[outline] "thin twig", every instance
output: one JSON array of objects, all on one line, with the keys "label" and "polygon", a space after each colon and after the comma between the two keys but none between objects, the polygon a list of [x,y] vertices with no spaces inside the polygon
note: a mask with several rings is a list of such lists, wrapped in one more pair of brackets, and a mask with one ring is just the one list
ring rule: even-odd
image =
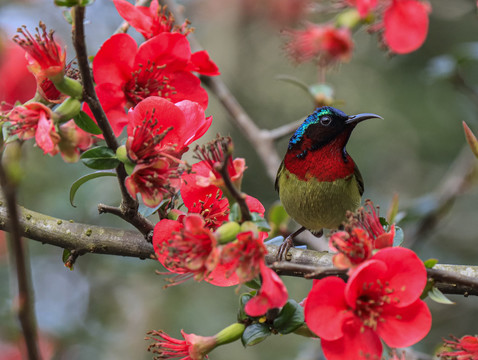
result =
[{"label": "thin twig", "polygon": [[274,140],[278,140],[285,137],[288,137],[295,132],[295,131],[302,123],[305,119],[305,117],[294,122],[287,124],[286,124],[275,129],[269,130],[264,130],[265,135]]},{"label": "thin twig", "polygon": [[[96,94],[93,80],[89,65],[85,40],[84,25],[85,7],[79,6],[74,8],[75,20],[73,30],[73,42],[77,55],[78,63],[84,90],[84,98],[91,110],[97,121],[98,125],[101,129],[105,140],[108,147],[114,151],[119,147],[119,144],[105,114]],[[137,212],[139,204],[136,199],[132,198],[126,189],[125,182],[127,175],[123,164],[120,164],[116,169],[117,176],[120,189],[122,196],[122,202],[119,208],[122,218],[137,228],[143,235],[147,235],[153,230],[153,225],[141,215]]]},{"label": "thin twig", "polygon": [[11,236],[11,246],[16,268],[18,287],[18,296],[17,301],[18,311],[18,315],[27,349],[29,360],[37,360],[41,359],[38,344],[38,336],[34,306],[33,288],[31,282],[31,277],[30,270],[22,236],[22,228],[19,222],[16,198],[16,185],[9,179],[5,167],[0,163],[0,181],[2,188],[4,197],[7,203],[7,208],[6,217],[4,221],[6,230],[10,232]]},{"label": "thin twig", "polygon": [[231,156],[231,152],[227,151],[225,155],[223,163],[219,167],[218,165],[216,169],[220,174],[229,193],[239,206],[241,213],[241,217],[242,221],[248,221],[252,220],[250,212],[246,202],[246,195],[238,190],[234,184],[233,184],[228,172],[227,165],[229,160]]}]

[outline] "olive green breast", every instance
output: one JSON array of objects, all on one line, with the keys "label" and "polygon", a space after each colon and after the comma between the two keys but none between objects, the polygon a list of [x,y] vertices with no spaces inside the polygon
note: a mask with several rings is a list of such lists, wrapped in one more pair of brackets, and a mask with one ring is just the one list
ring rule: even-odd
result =
[{"label": "olive green breast", "polygon": [[360,206],[363,184],[359,178],[354,173],[346,177],[329,182],[323,181],[319,182],[314,178],[304,181],[299,179],[282,166],[278,174],[276,184],[282,204],[289,215],[297,222],[309,230],[314,231],[319,231],[323,228],[332,229],[336,229],[345,219],[346,210],[354,211]]}]

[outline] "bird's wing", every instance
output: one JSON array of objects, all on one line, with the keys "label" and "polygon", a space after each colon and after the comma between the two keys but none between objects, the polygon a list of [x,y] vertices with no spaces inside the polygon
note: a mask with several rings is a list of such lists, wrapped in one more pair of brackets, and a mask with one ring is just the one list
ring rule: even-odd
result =
[{"label": "bird's wing", "polygon": [[275,181],[275,190],[279,192],[279,178],[284,169],[284,162],[282,161],[277,172],[276,178]]},{"label": "bird's wing", "polygon": [[356,179],[358,184],[359,190],[360,195],[362,196],[364,191],[364,183],[363,178],[357,166],[355,164],[354,171],[354,175]]}]

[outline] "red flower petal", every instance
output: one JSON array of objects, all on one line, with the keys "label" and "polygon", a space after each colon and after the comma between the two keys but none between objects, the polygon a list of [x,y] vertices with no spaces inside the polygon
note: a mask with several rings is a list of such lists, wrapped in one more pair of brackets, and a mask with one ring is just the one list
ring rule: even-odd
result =
[{"label": "red flower petal", "polygon": [[39,117],[38,126],[35,135],[35,139],[38,146],[43,150],[45,154],[50,153],[53,155],[59,151],[55,151],[55,146],[59,140],[55,143],[50,135],[52,131],[54,132],[53,120],[49,119],[44,112],[41,112]]},{"label": "red flower petal", "polygon": [[262,279],[262,285],[257,295],[248,301],[245,307],[245,312],[250,316],[256,317],[265,314],[270,309],[283,307],[287,301],[288,297],[287,289],[278,275],[271,269],[266,266],[264,262],[260,262],[260,267]]},{"label": "red flower petal", "polygon": [[259,213],[262,217],[263,215],[264,217],[265,209],[261,202],[257,199],[251,196],[247,195],[245,200],[248,207],[251,212]]},{"label": "red flower petal", "polygon": [[343,337],[332,341],[321,338],[321,343],[324,354],[327,360],[339,360],[350,359],[359,360],[380,359],[382,352],[382,345],[380,340],[376,333],[371,329],[367,327],[363,327],[359,320],[354,319],[347,322],[343,328]]},{"label": "red flower petal", "polygon": [[384,321],[380,321],[377,326],[377,333],[384,341],[389,346],[395,348],[399,348],[411,346],[424,338],[428,333],[431,327],[431,314],[425,302],[419,299],[413,303],[403,308],[393,307],[384,307],[383,318]]},{"label": "red flower petal", "polygon": [[420,296],[427,282],[427,276],[426,269],[423,263],[413,251],[406,248],[394,247],[392,248],[386,248],[381,250],[374,255],[371,259],[383,261],[387,266],[387,272],[383,277],[389,282],[389,287],[396,290],[392,297],[400,299],[400,303],[395,306],[402,307],[415,302]]},{"label": "red flower petal", "polygon": [[429,9],[427,5],[419,1],[413,0],[393,0],[392,5],[384,12],[384,23],[385,29],[384,38],[386,43],[393,52],[400,54],[405,54],[417,50],[424,42],[426,38],[428,30],[428,15]]},{"label": "red flower petal", "polygon": [[93,71],[95,82],[99,84],[105,83],[124,84],[131,78],[131,74],[137,50],[137,45],[135,40],[128,34],[117,34],[110,37],[102,46],[96,55],[93,62]]},{"label": "red flower petal", "polygon": [[157,121],[157,126],[165,130],[172,126],[174,128],[168,132],[162,141],[165,144],[175,144],[181,147],[184,145],[183,140],[185,138],[184,133],[187,126],[185,122],[186,120],[183,111],[173,103],[163,98],[156,96],[151,96],[138,103],[135,108],[130,110],[128,114],[128,119],[131,126],[128,126],[128,136],[133,136],[131,131],[135,126],[143,124],[145,119],[149,119],[153,116]]},{"label": "red flower petal", "polygon": [[168,72],[171,72],[181,70],[185,68],[189,61],[191,56],[190,45],[185,35],[178,33],[162,33],[146,41],[139,47],[138,52],[134,61],[136,69],[140,64],[145,65],[149,63],[153,63],[157,66],[168,64]]},{"label": "red flower petal", "polygon": [[353,312],[348,311],[348,306],[345,300],[344,292],[346,285],[342,279],[333,277],[329,277],[315,282],[308,296],[304,309],[305,321],[310,329],[316,334],[323,339],[332,340],[337,340],[343,336],[343,324],[348,320],[354,318]]},{"label": "red flower petal", "polygon": [[151,16],[149,7],[141,6],[135,6],[127,1],[125,0],[113,0],[116,8],[121,17],[125,20],[134,28],[146,38],[150,37],[152,30],[152,26],[153,20]]},{"label": "red flower petal", "polygon": [[208,104],[208,95],[205,89],[200,86],[200,82],[199,78],[189,72],[183,71],[178,71],[171,74],[168,73],[169,78],[170,76],[169,85],[178,92],[167,94],[170,100],[175,103],[186,99],[191,101],[196,102],[206,109]]},{"label": "red flower petal", "polygon": [[[161,253],[159,249],[161,244],[170,240],[173,233],[178,232],[183,228],[183,225],[176,221],[171,220],[167,219],[163,219],[155,225],[153,236],[153,246],[158,260],[163,266],[169,270],[173,271],[166,266],[166,261],[170,256],[170,254],[166,252]],[[181,270],[175,267],[174,272],[179,273],[184,273],[188,271],[184,270]]]},{"label": "red flower petal", "polygon": [[183,113],[186,119],[187,123],[183,130],[182,135],[181,143],[187,146],[202,136],[209,128],[212,122],[212,117],[205,117],[204,109],[197,103],[188,100],[184,100],[175,104]]},{"label": "red flower petal", "polygon": [[198,51],[192,54],[191,57],[192,68],[191,71],[195,71],[201,74],[209,76],[213,76],[220,75],[219,69],[215,63],[211,60],[207,51],[203,50],[204,51]]}]

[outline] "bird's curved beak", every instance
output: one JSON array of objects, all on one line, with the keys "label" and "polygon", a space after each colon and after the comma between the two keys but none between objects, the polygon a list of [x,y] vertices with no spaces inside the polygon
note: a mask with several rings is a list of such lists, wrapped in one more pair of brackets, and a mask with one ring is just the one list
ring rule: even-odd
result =
[{"label": "bird's curved beak", "polygon": [[384,119],[380,116],[372,113],[360,113],[362,114],[352,115],[348,116],[348,118],[345,122],[345,124],[350,125],[355,125],[362,121],[373,118],[375,118]]}]

